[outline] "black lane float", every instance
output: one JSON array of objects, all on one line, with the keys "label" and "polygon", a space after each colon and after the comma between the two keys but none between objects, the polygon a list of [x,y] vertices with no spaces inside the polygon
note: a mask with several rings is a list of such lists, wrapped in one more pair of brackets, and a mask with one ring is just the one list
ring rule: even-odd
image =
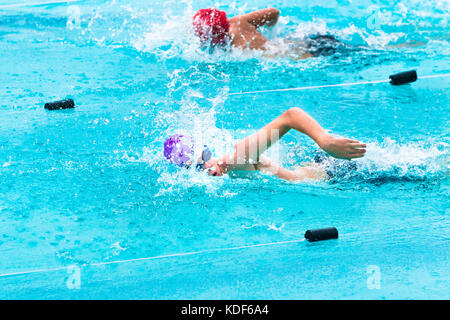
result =
[{"label": "black lane float", "polygon": [[417,80],[417,74],[416,70],[411,70],[409,71],[403,72],[391,75],[388,77],[391,79],[390,82],[393,85],[401,85],[409,83],[414,82]]},{"label": "black lane float", "polygon": [[318,229],[308,230],[306,231],[305,236],[306,239],[311,242],[321,241],[325,240],[336,239],[338,238],[338,230],[334,227],[330,227],[328,228]]},{"label": "black lane float", "polygon": [[50,110],[55,110],[70,109],[75,107],[74,101],[71,99],[67,99],[65,100],[61,100],[48,103],[47,102],[44,106],[45,109]]}]

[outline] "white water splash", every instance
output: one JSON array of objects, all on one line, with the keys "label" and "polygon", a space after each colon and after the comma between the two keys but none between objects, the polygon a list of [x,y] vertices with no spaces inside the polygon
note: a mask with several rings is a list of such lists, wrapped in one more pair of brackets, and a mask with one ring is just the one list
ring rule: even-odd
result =
[{"label": "white water splash", "polygon": [[357,161],[360,165],[360,170],[364,172],[368,175],[380,173],[390,173],[395,177],[409,176],[419,178],[433,176],[437,174],[445,174],[449,169],[449,165],[448,144],[444,142],[436,143],[416,143],[400,144],[391,138],[387,138],[381,143],[369,143],[367,147],[367,152],[364,158]]}]

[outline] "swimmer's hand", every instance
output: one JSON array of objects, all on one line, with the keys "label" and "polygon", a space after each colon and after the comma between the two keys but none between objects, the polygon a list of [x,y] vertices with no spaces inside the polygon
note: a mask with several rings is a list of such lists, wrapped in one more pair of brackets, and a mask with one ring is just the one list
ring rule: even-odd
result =
[{"label": "swimmer's hand", "polygon": [[347,159],[360,158],[364,156],[366,151],[366,144],[362,143],[358,141],[345,138],[336,138],[328,134],[322,138],[318,142],[319,146],[325,151],[332,156],[336,158]]},{"label": "swimmer's hand", "polygon": [[210,160],[204,163],[204,169],[207,170],[208,174],[211,176],[221,176],[225,174],[227,170],[226,171],[226,166],[224,161],[221,159],[210,159]]}]

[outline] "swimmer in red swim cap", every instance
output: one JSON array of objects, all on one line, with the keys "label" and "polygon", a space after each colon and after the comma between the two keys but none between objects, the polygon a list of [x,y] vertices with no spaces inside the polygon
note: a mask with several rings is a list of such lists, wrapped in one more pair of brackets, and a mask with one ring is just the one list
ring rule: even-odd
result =
[{"label": "swimmer in red swim cap", "polygon": [[202,44],[206,46],[208,45],[217,46],[217,45],[222,46],[227,44],[230,38],[229,31],[230,25],[225,12],[215,9],[210,8],[208,9],[201,9],[194,15],[193,19],[193,23],[194,31],[199,38]]},{"label": "swimmer in red swim cap", "polygon": [[229,42],[232,47],[256,49],[264,50],[267,40],[258,30],[259,27],[266,26],[272,26],[276,24],[280,12],[274,8],[269,8],[256,11],[246,14],[237,16],[227,19],[225,12],[212,8],[199,10],[193,17],[193,23],[194,31],[201,41],[204,46],[226,46]]},{"label": "swimmer in red swim cap", "polygon": [[[257,28],[264,26],[272,26],[277,23],[279,15],[279,10],[272,8],[268,8],[229,18],[228,19],[225,12],[212,8],[199,10],[194,16],[192,21],[195,33],[200,39],[203,46],[228,48],[228,44],[231,49],[236,48],[245,49],[260,50],[265,51],[264,56],[270,57],[279,56],[284,56],[292,59],[299,60],[305,59],[311,57],[328,56],[338,52],[344,53],[353,50],[359,50],[361,47],[353,47],[337,39],[333,35],[327,34],[312,34],[307,36],[303,39],[292,38],[286,39],[277,39],[274,41],[268,41]],[[398,47],[407,47],[416,45],[407,43],[399,45]]]}]

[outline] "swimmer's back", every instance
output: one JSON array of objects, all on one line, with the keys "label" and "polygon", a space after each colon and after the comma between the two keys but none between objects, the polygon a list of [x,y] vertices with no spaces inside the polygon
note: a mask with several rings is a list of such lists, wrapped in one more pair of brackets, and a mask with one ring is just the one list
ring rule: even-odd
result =
[{"label": "swimmer's back", "polygon": [[311,55],[315,57],[332,55],[339,51],[350,48],[349,46],[337,39],[333,36],[328,34],[313,34],[304,40],[304,44],[303,44],[305,48]]}]

